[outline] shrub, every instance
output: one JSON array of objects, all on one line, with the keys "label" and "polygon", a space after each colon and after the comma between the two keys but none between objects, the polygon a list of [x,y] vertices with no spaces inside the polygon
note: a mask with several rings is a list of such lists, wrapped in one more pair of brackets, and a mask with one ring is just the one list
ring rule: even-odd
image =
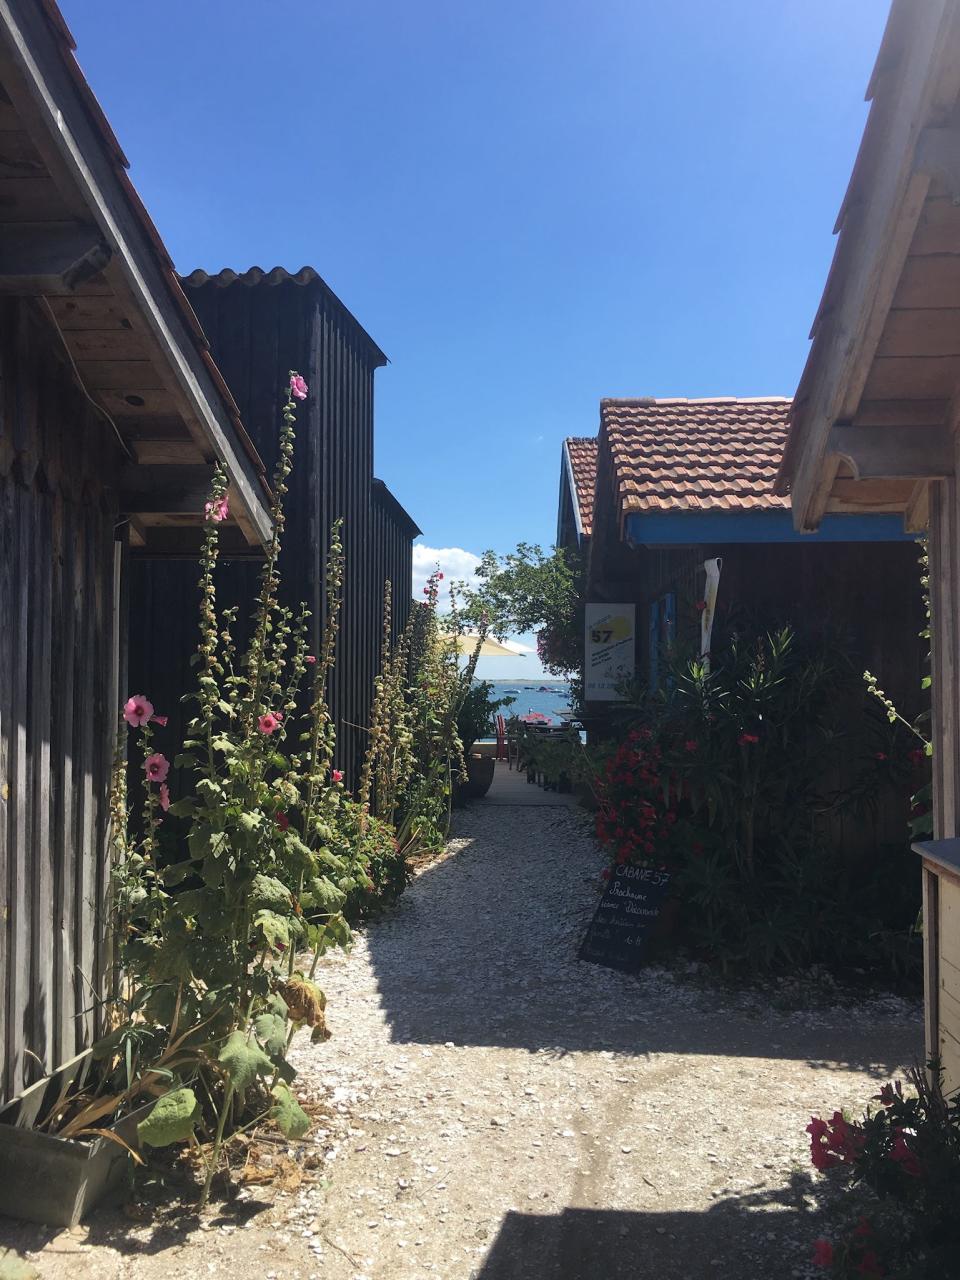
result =
[{"label": "shrub", "polygon": [[960,1217],[956,1214],[960,1187],[960,1099],[943,1097],[934,1063],[929,1078],[919,1071],[912,1072],[913,1091],[906,1095],[900,1082],[885,1085],[875,1099],[881,1105],[858,1120],[849,1120],[837,1111],[829,1121],[814,1116],[806,1129],[811,1137],[811,1160],[820,1173],[843,1180],[848,1190],[860,1186],[863,1196],[856,1226],[836,1240],[817,1240],[813,1259],[833,1276],[849,1280],[860,1280],[864,1277],[885,1277],[889,1280],[940,1280],[957,1275],[960,1252]]}]

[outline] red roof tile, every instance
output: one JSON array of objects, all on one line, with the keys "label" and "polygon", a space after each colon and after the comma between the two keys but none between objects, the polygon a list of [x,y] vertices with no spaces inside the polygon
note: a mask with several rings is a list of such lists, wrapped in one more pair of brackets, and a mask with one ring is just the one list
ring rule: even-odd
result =
[{"label": "red roof tile", "polygon": [[596,482],[598,442],[594,436],[587,438],[568,438],[564,441],[575,491],[574,495],[578,510],[582,535],[587,538],[591,535],[593,519],[594,495]]},{"label": "red roof tile", "polygon": [[789,500],[775,495],[772,490],[788,432],[789,398],[767,397],[763,398],[659,399],[605,399],[601,401],[601,439],[607,443],[618,482],[622,516],[629,512],[680,511],[739,511],[789,508]]}]

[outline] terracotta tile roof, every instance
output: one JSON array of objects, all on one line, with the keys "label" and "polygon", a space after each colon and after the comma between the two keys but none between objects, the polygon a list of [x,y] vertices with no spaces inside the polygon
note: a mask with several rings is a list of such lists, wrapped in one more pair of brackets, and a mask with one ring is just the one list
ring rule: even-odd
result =
[{"label": "terracotta tile roof", "polygon": [[618,482],[622,516],[629,512],[684,511],[738,511],[789,508],[789,500],[772,493],[787,434],[791,400],[779,397],[756,398],[664,399],[605,399],[601,401],[601,438],[608,446]]},{"label": "terracotta tile roof", "polygon": [[567,438],[564,443],[574,487],[574,495],[578,510],[582,536],[590,537],[592,529],[597,466],[598,442],[594,436],[587,438]]}]

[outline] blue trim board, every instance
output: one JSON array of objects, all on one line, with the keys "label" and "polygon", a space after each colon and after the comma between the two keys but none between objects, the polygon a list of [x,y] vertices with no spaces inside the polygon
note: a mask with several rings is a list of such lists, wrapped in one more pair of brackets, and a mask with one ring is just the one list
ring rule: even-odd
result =
[{"label": "blue trim board", "polygon": [[762,510],[749,513],[686,512],[645,514],[637,513],[627,514],[623,536],[628,543],[648,546],[672,544],[891,542],[917,541],[918,534],[904,532],[902,515],[896,514],[828,514],[823,517],[820,527],[814,534],[795,531],[790,510]]}]

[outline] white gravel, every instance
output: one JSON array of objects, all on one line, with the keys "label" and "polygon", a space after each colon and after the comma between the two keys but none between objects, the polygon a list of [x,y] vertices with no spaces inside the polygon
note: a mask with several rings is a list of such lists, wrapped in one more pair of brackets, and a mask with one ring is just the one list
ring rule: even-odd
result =
[{"label": "white gravel", "polygon": [[600,856],[577,810],[477,807],[462,816],[446,855],[421,873],[395,910],[360,936],[351,954],[328,957],[321,970],[333,1040],[316,1048],[300,1037],[292,1051],[304,1090],[333,1104],[317,1151],[328,1151],[321,1176],[255,1214],[255,1200],[201,1224],[130,1224],[115,1214],[98,1213],[87,1227],[49,1239],[18,1228],[9,1239],[53,1279],[219,1275],[284,1280],[661,1280],[808,1275],[809,1246],[820,1229],[809,1180],[804,1127],[813,1112],[861,1106],[881,1081],[922,1053],[919,1009],[891,997],[853,1005],[812,1003],[799,987],[732,993],[690,974],[650,969],[637,979],[576,961],[576,947],[596,902]]}]

